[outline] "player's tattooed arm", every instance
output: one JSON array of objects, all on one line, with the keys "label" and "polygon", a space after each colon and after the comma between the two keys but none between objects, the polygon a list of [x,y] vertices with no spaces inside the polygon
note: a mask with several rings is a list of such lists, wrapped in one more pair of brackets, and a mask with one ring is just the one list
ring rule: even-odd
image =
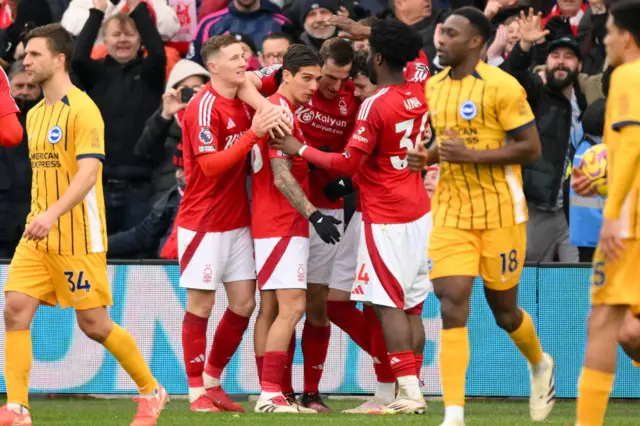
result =
[{"label": "player's tattooed arm", "polygon": [[304,192],[291,172],[292,165],[291,160],[280,158],[272,158],[270,162],[274,179],[274,183],[283,195],[298,212],[306,218],[309,218],[313,212],[317,210],[307,198]]}]

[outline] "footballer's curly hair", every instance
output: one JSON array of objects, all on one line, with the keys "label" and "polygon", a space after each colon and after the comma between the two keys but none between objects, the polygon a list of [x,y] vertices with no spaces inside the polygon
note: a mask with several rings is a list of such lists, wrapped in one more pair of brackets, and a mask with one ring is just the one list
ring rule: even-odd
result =
[{"label": "footballer's curly hair", "polygon": [[380,54],[391,70],[396,71],[402,71],[408,62],[412,61],[417,58],[422,47],[422,41],[416,30],[396,19],[388,19],[384,20],[376,20],[371,27],[370,42],[372,53]]},{"label": "footballer's curly hair", "polygon": [[352,67],[350,73],[351,78],[355,78],[359,75],[362,75],[368,78],[369,76],[369,71],[367,63],[368,57],[368,53],[364,51],[356,51],[354,53]]}]

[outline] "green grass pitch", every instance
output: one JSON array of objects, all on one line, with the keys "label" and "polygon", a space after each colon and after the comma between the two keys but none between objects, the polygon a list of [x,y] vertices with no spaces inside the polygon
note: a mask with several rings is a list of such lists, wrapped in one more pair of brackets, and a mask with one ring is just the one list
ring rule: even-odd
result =
[{"label": "green grass pitch", "polygon": [[[282,426],[324,426],[328,424],[337,425],[363,425],[396,424],[404,426],[437,426],[443,421],[443,402],[430,402],[426,415],[388,416],[371,416],[338,414],[294,415],[255,414],[251,412],[238,414],[232,413],[207,414],[203,413],[190,413],[186,400],[175,400],[169,402],[159,421],[157,426],[191,426],[227,424],[237,426],[277,425]],[[31,404],[31,411],[34,425],[47,425],[126,426],[130,424],[136,409],[134,402],[125,399],[111,400],[92,400],[60,399],[54,400],[34,399]],[[526,401],[469,401],[466,410],[468,426],[508,426],[533,425],[528,416],[528,405]],[[620,401],[610,403],[605,424],[613,426],[630,426],[640,424],[640,402],[632,401]],[[541,424],[562,426],[573,425],[575,409],[575,401],[559,401],[548,420]],[[328,400],[329,405],[336,411],[353,407],[362,402],[357,400]],[[247,402],[242,404],[248,411],[253,409],[253,403]]]}]

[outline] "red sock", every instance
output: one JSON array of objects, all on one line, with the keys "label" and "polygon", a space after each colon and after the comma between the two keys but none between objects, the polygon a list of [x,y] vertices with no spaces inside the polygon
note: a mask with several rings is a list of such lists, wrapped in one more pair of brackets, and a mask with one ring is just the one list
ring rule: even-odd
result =
[{"label": "red sock", "polygon": [[420,380],[421,378],[421,370],[424,358],[424,354],[416,354],[414,355],[415,359],[416,373],[418,379]]},{"label": "red sock", "polygon": [[370,332],[365,315],[356,306],[356,302],[350,301],[327,301],[327,313],[329,320],[342,330],[363,350],[371,355],[370,342]]},{"label": "red sock", "polygon": [[249,318],[241,316],[227,309],[220,321],[216,330],[205,371],[208,375],[218,380],[221,378],[222,372],[236,351],[242,340],[244,334],[249,324]]},{"label": "red sock", "polygon": [[312,324],[308,321],[305,321],[301,343],[304,360],[304,393],[315,392],[319,392],[319,383],[321,379],[329,345],[331,326],[317,326]]},{"label": "red sock", "polygon": [[371,349],[371,354],[374,359],[374,368],[378,383],[395,383],[395,377],[390,366],[385,342],[381,326],[373,307],[365,305],[363,311],[368,323],[370,330],[371,341],[370,345]]},{"label": "red sock", "polygon": [[184,363],[189,387],[191,388],[204,387],[203,378],[203,374],[205,359],[208,318],[203,318],[186,311],[183,321],[182,328],[182,339]]},{"label": "red sock", "polygon": [[264,357],[263,376],[261,382],[262,392],[282,392],[281,383],[284,367],[287,361],[287,352],[265,352]]},{"label": "red sock", "polygon": [[282,376],[281,384],[282,392],[285,393],[293,393],[292,376],[292,368],[295,355],[296,343],[296,335],[294,330],[288,349],[287,354],[287,358]]},{"label": "red sock", "polygon": [[415,376],[416,370],[416,363],[415,356],[413,351],[407,351],[403,352],[388,353],[389,359],[394,361],[392,362],[391,367],[395,378],[407,376]]},{"label": "red sock", "polygon": [[256,355],[255,357],[257,369],[258,379],[259,377],[259,383],[260,383],[262,379],[263,365],[264,360],[264,356],[260,356]]}]

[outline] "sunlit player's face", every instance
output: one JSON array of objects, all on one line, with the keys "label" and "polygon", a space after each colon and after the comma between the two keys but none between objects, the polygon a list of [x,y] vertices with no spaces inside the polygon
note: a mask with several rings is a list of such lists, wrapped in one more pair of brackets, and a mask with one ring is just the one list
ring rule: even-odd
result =
[{"label": "sunlit player's face", "polygon": [[333,99],[339,95],[343,85],[347,82],[352,65],[351,63],[341,67],[337,65],[333,59],[328,58],[325,62],[322,68],[322,76],[319,83],[319,90],[326,99]]},{"label": "sunlit player's face", "polygon": [[469,21],[464,17],[456,15],[452,15],[444,22],[441,28],[440,39],[440,45],[437,51],[438,57],[441,65],[455,67],[462,63],[471,47],[470,45],[472,37]]},{"label": "sunlit player's face", "polygon": [[219,78],[231,84],[240,85],[244,83],[245,79],[245,71],[247,63],[244,56],[244,52],[241,43],[233,43],[233,44],[223,47],[208,59],[207,66],[210,72]]},{"label": "sunlit player's face", "polygon": [[319,81],[321,77],[321,69],[320,65],[301,67],[295,75],[293,75],[285,70],[283,73],[283,80],[289,85],[290,91],[296,105],[307,103],[313,96],[318,89]]},{"label": "sunlit player's face", "polygon": [[56,70],[64,66],[64,55],[54,55],[48,47],[46,38],[33,38],[27,44],[25,50],[25,56],[23,61],[29,82],[33,84],[40,85],[51,78],[54,74]]}]

